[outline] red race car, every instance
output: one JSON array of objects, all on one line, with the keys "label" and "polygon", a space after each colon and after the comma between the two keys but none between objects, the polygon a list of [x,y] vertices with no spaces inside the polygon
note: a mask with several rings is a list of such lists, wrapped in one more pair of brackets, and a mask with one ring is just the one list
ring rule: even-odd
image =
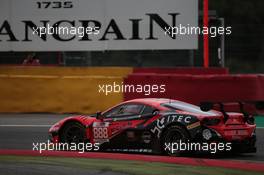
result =
[{"label": "red race car", "polygon": [[177,154],[187,152],[200,151],[204,151],[213,153],[225,151],[248,152],[256,152],[255,141],[256,143],[256,125],[252,116],[243,113],[225,112],[222,105],[219,106],[221,110],[217,111],[212,109],[213,105],[210,103],[204,103],[200,107],[180,101],[168,99],[150,98],[136,99],[124,102],[103,112],[99,112],[93,115],[84,115],[69,117],[62,120],[53,125],[49,130],[50,140],[52,144],[72,144],[89,143],[89,148],[93,147],[93,150],[112,151],[145,152],[173,154]]}]

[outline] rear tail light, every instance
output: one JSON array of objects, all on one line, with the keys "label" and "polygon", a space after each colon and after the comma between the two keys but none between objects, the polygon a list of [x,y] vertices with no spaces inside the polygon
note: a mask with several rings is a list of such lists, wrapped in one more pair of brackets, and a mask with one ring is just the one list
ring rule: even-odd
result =
[{"label": "rear tail light", "polygon": [[248,117],[246,120],[247,123],[251,125],[254,125],[255,123],[255,118],[253,117]]},{"label": "rear tail light", "polygon": [[209,126],[219,125],[218,124],[222,121],[218,118],[206,118],[202,120],[202,124]]}]

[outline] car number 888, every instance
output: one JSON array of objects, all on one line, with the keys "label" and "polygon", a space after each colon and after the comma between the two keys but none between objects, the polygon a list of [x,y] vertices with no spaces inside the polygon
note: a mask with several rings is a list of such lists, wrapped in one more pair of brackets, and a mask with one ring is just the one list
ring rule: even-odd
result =
[{"label": "car number 888", "polygon": [[95,127],[97,128],[93,128],[94,138],[95,139],[107,139],[108,137],[108,129],[105,127]]}]

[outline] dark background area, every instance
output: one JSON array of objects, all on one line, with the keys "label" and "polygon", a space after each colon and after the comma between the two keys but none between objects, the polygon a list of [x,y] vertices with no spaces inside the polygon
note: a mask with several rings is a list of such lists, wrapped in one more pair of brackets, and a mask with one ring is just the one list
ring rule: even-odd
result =
[{"label": "dark background area", "polygon": [[215,9],[220,17],[225,18],[226,26],[232,26],[232,34],[226,37],[226,66],[230,68],[231,72],[256,73],[264,73],[264,1],[262,0],[209,0],[209,9]]},{"label": "dark background area", "polygon": [[[231,73],[264,73],[264,9],[264,0],[209,0],[209,10],[218,18],[224,18],[226,26],[232,26],[232,34],[225,37],[225,66],[229,68]],[[122,66],[145,67],[169,67],[190,66],[203,67],[203,41],[202,36],[199,36],[199,49],[194,51],[184,50],[165,50],[135,51],[115,51],[93,52],[38,52],[37,56],[40,60],[41,64],[46,65],[76,66]],[[29,52],[0,52],[0,64],[21,64]],[[220,67],[217,50],[219,46],[219,37],[217,38],[210,38],[210,67]],[[202,24],[202,3],[200,3],[200,21],[199,19],[200,27]],[[213,19],[210,22],[211,26],[218,25]]]}]

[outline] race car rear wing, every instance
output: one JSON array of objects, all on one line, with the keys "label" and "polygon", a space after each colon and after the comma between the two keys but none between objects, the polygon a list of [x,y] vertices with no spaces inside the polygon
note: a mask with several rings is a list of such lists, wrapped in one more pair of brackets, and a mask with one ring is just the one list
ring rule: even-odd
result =
[{"label": "race car rear wing", "polygon": [[256,102],[201,102],[200,104],[200,108],[201,110],[206,112],[213,109],[221,111],[226,119],[228,118],[228,116],[227,112],[238,112],[243,113],[245,117],[249,117],[251,115],[264,115],[264,101],[258,101]]}]

